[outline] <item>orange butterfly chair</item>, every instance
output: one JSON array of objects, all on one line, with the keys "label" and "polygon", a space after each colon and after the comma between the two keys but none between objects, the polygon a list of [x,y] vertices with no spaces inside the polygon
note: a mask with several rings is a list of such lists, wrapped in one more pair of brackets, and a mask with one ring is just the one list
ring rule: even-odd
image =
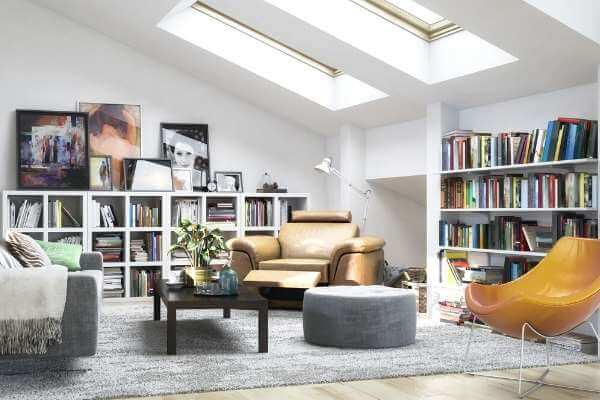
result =
[{"label": "orange butterfly chair", "polygon": [[[523,356],[525,339],[540,338],[546,339],[562,335],[571,331],[582,324],[589,324],[599,342],[600,338],[594,326],[588,319],[600,306],[600,240],[565,237],[558,241],[546,257],[532,270],[518,279],[502,285],[483,285],[472,283],[467,287],[465,295],[467,305],[476,318],[495,330],[510,336],[521,339],[521,356],[519,378],[519,397],[524,397],[543,385],[563,387],[543,381],[549,372],[549,342],[546,341],[547,368],[538,380],[524,380],[522,376]],[[474,323],[469,336],[465,359],[465,373],[473,331]],[[536,384],[523,393],[522,382],[530,382]],[[570,387],[587,391],[600,392],[596,390]],[[500,376],[481,374],[488,377],[499,378]],[[600,345],[598,345],[598,356],[600,359]]]}]

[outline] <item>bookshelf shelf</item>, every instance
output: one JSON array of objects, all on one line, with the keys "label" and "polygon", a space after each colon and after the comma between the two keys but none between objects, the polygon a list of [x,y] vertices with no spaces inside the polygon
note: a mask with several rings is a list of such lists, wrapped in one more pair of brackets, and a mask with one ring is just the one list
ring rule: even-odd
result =
[{"label": "bookshelf shelf", "polygon": [[455,208],[453,209],[439,209],[443,213],[470,213],[468,212],[477,213],[497,213],[506,212],[514,213],[525,212],[596,212],[599,210],[596,208]]},{"label": "bookshelf shelf", "polygon": [[568,167],[592,164],[598,164],[598,159],[594,158],[585,158],[587,159],[568,160],[545,162],[522,164],[505,165],[501,166],[481,168],[475,168],[452,170],[440,171],[440,175],[455,175],[477,173],[483,174],[497,172],[517,170],[534,170],[539,168],[558,167]]},{"label": "bookshelf shelf", "polygon": [[543,257],[545,257],[547,253],[545,252],[515,251],[510,250],[490,249],[471,248],[459,247],[453,247],[441,246],[439,250],[460,251],[470,252],[477,253],[483,253],[503,255],[518,256]]},{"label": "bookshelf shelf", "polygon": [[[165,252],[175,240],[174,216],[176,217],[177,203],[184,200],[190,201],[197,206],[194,222],[207,224],[211,229],[220,228],[226,240],[244,235],[259,232],[266,234],[276,234],[281,227],[280,216],[284,207],[287,214],[290,210],[307,209],[309,204],[309,195],[302,193],[217,193],[195,192],[126,192],[120,191],[108,192],[88,191],[50,192],[5,190],[2,194],[2,231],[4,236],[10,231],[20,231],[40,240],[56,241],[73,237],[80,239],[84,251],[93,251],[99,237],[119,236],[121,240],[120,249],[120,259],[104,263],[105,273],[105,298],[112,300],[117,297],[134,298],[134,291],[139,289],[135,284],[135,279],[142,271],[159,272],[164,276],[174,267],[180,267],[190,264],[186,259],[174,258]],[[245,225],[244,203],[247,198],[264,198],[273,203],[273,225],[262,227],[250,227]],[[10,228],[11,203],[15,205],[15,214],[26,199],[29,202],[36,202],[42,205],[37,225],[30,227]],[[50,202],[60,200],[82,227],[51,227]],[[157,239],[152,245],[160,250],[160,261],[133,261],[132,241],[146,240],[145,252],[149,250],[148,235],[155,234]],[[132,209],[136,204],[158,209],[158,227],[155,221],[152,227],[139,226],[130,228]],[[221,202],[231,203],[231,223],[223,225],[217,221],[207,223],[208,207]],[[106,222],[99,213],[102,206],[110,208],[114,218],[114,227],[96,226]],[[62,224],[67,223],[66,217],[62,217]],[[113,286],[107,289],[107,280]]]}]

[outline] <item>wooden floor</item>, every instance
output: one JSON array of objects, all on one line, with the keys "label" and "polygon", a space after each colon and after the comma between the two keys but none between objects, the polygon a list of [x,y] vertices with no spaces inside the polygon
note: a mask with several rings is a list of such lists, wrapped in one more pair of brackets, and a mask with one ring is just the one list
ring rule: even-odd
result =
[{"label": "wooden floor", "polygon": [[[493,400],[516,399],[517,382],[511,381],[469,376],[461,374],[437,375],[325,384],[254,389],[207,393],[161,396],[144,399],[167,400],[289,400],[363,400],[383,399],[406,400],[422,399],[431,400]],[[590,387],[600,390],[600,363],[580,365],[573,365],[554,367],[547,380],[553,383]],[[545,387],[535,392],[528,398],[539,400],[600,399],[600,394],[578,391],[570,391]],[[496,374],[517,377],[518,370],[497,371]],[[527,376],[534,377],[540,369],[527,370]]]}]

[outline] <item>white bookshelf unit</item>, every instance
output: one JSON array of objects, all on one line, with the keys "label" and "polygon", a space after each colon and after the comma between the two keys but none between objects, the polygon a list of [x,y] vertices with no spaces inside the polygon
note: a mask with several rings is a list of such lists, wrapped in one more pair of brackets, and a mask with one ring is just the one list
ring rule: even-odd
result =
[{"label": "white bookshelf unit", "polygon": [[[4,238],[9,231],[23,232],[38,240],[57,241],[67,236],[78,236],[85,251],[96,251],[97,238],[118,236],[121,240],[118,258],[105,261],[104,266],[122,279],[122,293],[114,293],[109,297],[134,297],[133,278],[137,271],[159,271],[164,275],[175,268],[180,268],[188,264],[186,260],[178,259],[166,252],[175,241],[177,225],[177,206],[182,202],[194,210],[188,215],[182,215],[198,223],[221,229],[226,239],[248,235],[268,235],[277,236],[283,223],[287,221],[288,211],[309,209],[310,197],[307,193],[223,193],[201,192],[126,192],[94,191],[30,191],[8,190],[2,192],[2,233]],[[14,202],[17,214],[22,203],[26,201],[41,203],[40,221],[32,227],[20,228],[11,226],[11,206]],[[271,226],[253,226],[246,223],[246,202],[257,199],[271,203]],[[49,220],[51,201],[60,200],[81,226],[75,226],[63,215],[61,228],[52,226]],[[97,204],[110,208],[115,217],[114,226],[109,227],[98,225]],[[131,243],[136,240],[145,240],[148,259],[143,261],[132,260]],[[134,207],[157,209],[154,221],[135,221]],[[153,259],[148,248],[150,240],[159,246]]]},{"label": "white bookshelf unit", "polygon": [[[449,267],[445,258],[445,251],[466,252],[471,264],[503,266],[505,256],[524,257],[532,261],[538,261],[547,255],[547,251],[525,251],[447,246],[440,243],[439,220],[469,225],[486,224],[500,216],[519,217],[523,221],[536,221],[539,226],[551,226],[555,215],[565,213],[581,215],[586,219],[600,221],[599,207],[597,203],[590,207],[578,207],[532,208],[525,205],[521,208],[445,208],[441,193],[442,182],[450,178],[476,179],[481,176],[549,174],[585,173],[600,176],[600,165],[597,158],[588,158],[543,162],[531,162],[523,164],[500,165],[492,167],[442,170],[442,139],[446,133],[460,129],[471,129],[475,132],[489,132],[484,119],[480,114],[474,127],[467,114],[443,103],[435,103],[427,107],[427,247],[428,297],[428,308],[434,320],[440,317],[438,302],[442,300],[456,301],[464,297],[465,284],[457,285],[451,283]],[[503,132],[530,132],[534,129],[545,128],[549,120],[553,120],[557,117],[581,117],[589,119],[597,119],[597,115],[579,115],[571,111],[565,116],[558,106],[551,111],[547,110],[528,119],[525,124],[516,111],[509,112],[502,118],[494,116],[495,125],[491,126],[493,135]],[[591,319],[596,326],[600,328],[600,316],[598,312]],[[596,202],[600,197],[600,192],[597,187],[594,195]],[[481,203],[470,201],[466,205],[477,206]],[[500,120],[506,125],[503,129],[498,126]]]}]

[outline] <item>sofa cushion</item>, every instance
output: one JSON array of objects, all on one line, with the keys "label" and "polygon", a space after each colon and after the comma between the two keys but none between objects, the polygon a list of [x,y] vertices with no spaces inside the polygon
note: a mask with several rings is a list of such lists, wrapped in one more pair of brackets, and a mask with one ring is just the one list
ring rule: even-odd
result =
[{"label": "sofa cushion", "polygon": [[36,242],[36,241],[29,236],[18,232],[10,231],[7,236],[7,244],[12,255],[19,260],[24,267],[40,267],[53,265],[51,261],[44,251]]},{"label": "sofa cushion", "polygon": [[281,247],[281,258],[331,259],[334,248],[341,242],[359,235],[359,230],[357,225],[351,223],[321,222],[305,223],[289,223],[282,226],[278,239]]},{"label": "sofa cushion", "polygon": [[264,270],[300,271],[312,271],[321,272],[321,277],[320,282],[325,284],[328,280],[328,276],[329,260],[325,259],[313,259],[292,258],[288,259],[277,259],[259,262],[259,269]]},{"label": "sofa cushion", "polygon": [[61,265],[67,267],[70,272],[72,272],[80,270],[79,260],[82,252],[82,246],[73,244],[59,243],[40,241],[36,241],[48,256],[53,264]]},{"label": "sofa cushion", "polygon": [[7,246],[7,245],[4,241],[0,241],[0,269],[22,269],[23,267],[19,261],[11,254]]}]

